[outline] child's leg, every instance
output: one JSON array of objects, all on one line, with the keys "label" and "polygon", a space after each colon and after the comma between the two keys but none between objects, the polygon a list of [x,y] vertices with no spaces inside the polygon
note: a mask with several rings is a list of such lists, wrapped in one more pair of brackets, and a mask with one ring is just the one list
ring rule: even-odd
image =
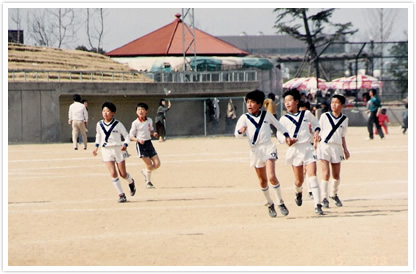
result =
[{"label": "child's leg", "polygon": [[341,163],[331,163],[332,173],[332,179],[331,196],[329,197],[334,197],[337,195],[338,189],[340,182],[340,177]]},{"label": "child's leg", "polygon": [[384,127],[385,134],[388,134],[388,129],[387,125],[383,124],[383,129]]},{"label": "child's leg", "polygon": [[160,167],[161,163],[159,158],[158,155],[154,155],[156,156],[151,157],[153,167],[152,170],[158,169]]},{"label": "child's leg", "polygon": [[295,201],[298,206],[301,206],[302,204],[302,187],[304,179],[303,166],[304,165],[298,166],[294,166],[292,165],[294,176],[295,182],[294,180],[295,188]]},{"label": "child's leg", "polygon": [[311,162],[313,163],[309,163],[306,167],[307,171],[307,175],[306,180],[308,186],[313,195],[313,196],[315,207],[319,204],[321,203],[320,196],[320,190],[316,174],[316,162]]},{"label": "child's leg", "polygon": [[115,162],[113,161],[109,161],[111,162],[106,162],[106,165],[110,173],[110,175],[112,178],[112,182],[118,193],[120,195],[124,194],[120,181],[118,177],[118,175],[115,166]]},{"label": "child's leg", "polygon": [[321,195],[322,199],[328,199],[328,186],[330,175],[330,169],[329,162],[325,160],[320,160],[321,170],[322,176],[321,185],[320,190],[321,188]]},{"label": "child's leg", "polygon": [[261,167],[263,168],[255,168],[256,173],[258,178],[261,189],[269,205],[273,204],[273,200],[271,199],[268,185],[267,180],[266,167]]},{"label": "child's leg", "polygon": [[296,192],[297,193],[301,193],[302,191],[302,187],[304,179],[303,166],[303,165],[301,166],[292,166],[293,171],[294,175],[295,183],[294,181]]},{"label": "child's leg", "polygon": [[283,202],[281,191],[280,184],[276,176],[275,171],[275,160],[271,159],[270,159],[266,161],[266,169],[267,177],[270,183],[275,191],[276,196],[277,200],[277,204],[280,205],[284,204],[284,200]]},{"label": "child's leg", "polygon": [[126,166],[125,161],[121,161],[123,162],[117,163],[117,167],[120,175],[121,177],[129,182],[129,184],[133,183],[133,180],[130,175],[126,170]]},{"label": "child's leg", "polygon": [[130,193],[133,197],[136,191],[134,180],[126,170],[126,166],[125,161],[123,161],[117,164],[117,165],[120,176],[124,179],[129,183]]}]

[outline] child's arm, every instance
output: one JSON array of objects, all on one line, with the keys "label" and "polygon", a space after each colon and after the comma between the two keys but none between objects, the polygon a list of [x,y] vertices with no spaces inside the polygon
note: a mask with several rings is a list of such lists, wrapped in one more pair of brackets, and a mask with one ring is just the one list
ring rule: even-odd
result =
[{"label": "child's arm", "polygon": [[97,123],[96,130],[95,147],[95,148],[92,152],[94,157],[95,155],[96,157],[98,150],[101,140],[101,129],[99,125],[99,123]]},{"label": "child's arm", "polygon": [[152,129],[151,134],[154,138],[158,138],[158,133],[156,131],[153,130]]},{"label": "child's arm", "polygon": [[282,143],[283,143],[283,139],[288,146],[290,146],[295,143],[296,143],[297,139],[295,138],[290,138],[290,136],[285,126],[278,120],[272,115],[270,115],[271,119],[270,118],[270,123],[275,126],[275,127],[278,131],[277,133],[276,131],[276,136],[279,142]]},{"label": "child's arm", "polygon": [[239,137],[243,136],[244,132],[246,131],[247,127],[245,123],[245,118],[244,113],[239,119],[237,122],[235,129],[235,137]]},{"label": "child's arm", "polygon": [[119,126],[121,135],[124,137],[124,143],[121,148],[122,151],[125,151],[127,149],[128,145],[130,142],[130,138],[129,134],[123,124],[121,122],[117,125]]},{"label": "child's arm", "polygon": [[320,135],[319,135],[321,130],[320,125],[320,123],[316,117],[308,110],[306,112],[308,116],[308,118],[311,124],[312,128],[312,129],[314,132],[313,136],[314,146],[315,150],[317,148],[317,144],[319,143],[321,139]]},{"label": "child's arm", "polygon": [[138,139],[136,139],[136,128],[135,123],[133,120],[129,134],[130,140],[131,141],[137,143],[138,141]]},{"label": "child's arm", "polygon": [[342,145],[344,152],[345,158],[348,160],[350,158],[350,154],[347,148],[346,140],[345,137],[342,137]]}]

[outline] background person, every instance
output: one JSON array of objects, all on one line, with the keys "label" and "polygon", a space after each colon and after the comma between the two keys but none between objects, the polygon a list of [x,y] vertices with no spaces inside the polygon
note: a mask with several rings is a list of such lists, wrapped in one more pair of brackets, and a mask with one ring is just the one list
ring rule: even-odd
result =
[{"label": "background person", "polygon": [[70,105],[68,113],[68,124],[72,124],[72,139],[74,150],[78,150],[78,146],[77,139],[79,134],[81,133],[84,145],[84,150],[88,149],[87,148],[87,142],[86,127],[88,124],[88,113],[86,107],[81,102],[81,96],[78,94],[74,94],[73,97],[74,102]]},{"label": "background person", "polygon": [[370,97],[369,104],[369,113],[368,124],[367,124],[369,135],[368,140],[373,140],[374,138],[373,125],[375,124],[378,133],[381,139],[385,138],[384,137],[384,134],[379,123],[378,116],[380,114],[381,108],[381,102],[377,95],[377,93],[375,89],[371,89],[369,93]]},{"label": "background person", "polygon": [[161,99],[159,103],[159,108],[158,106],[155,122],[156,132],[158,133],[160,142],[164,142],[166,139],[166,115],[167,111],[171,108],[171,103],[172,102],[168,101],[168,105],[166,107],[166,101],[165,99]]}]

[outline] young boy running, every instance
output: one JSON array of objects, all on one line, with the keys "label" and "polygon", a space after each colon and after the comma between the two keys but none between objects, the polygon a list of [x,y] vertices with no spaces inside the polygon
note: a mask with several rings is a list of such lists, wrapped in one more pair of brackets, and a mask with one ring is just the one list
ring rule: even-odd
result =
[{"label": "young boy running", "polygon": [[277,215],[274,206],[274,202],[270,196],[268,182],[268,180],[275,191],[279,209],[282,215],[287,216],[289,212],[283,201],[281,193],[280,184],[275,173],[275,161],[277,158],[277,148],[271,140],[271,132],[270,125],[276,127],[280,132],[286,136],[285,140],[288,145],[292,144],[293,140],[289,138],[287,131],[278,121],[273,115],[264,110],[260,110],[263,104],[265,97],[263,91],[255,90],[246,95],[245,100],[248,113],[242,114],[236,125],[235,132],[235,137],[241,137],[245,133],[251,148],[250,159],[250,167],[255,167],[256,172],[260,185],[262,191],[267,200],[267,204],[270,217],[276,217]]},{"label": "young boy running", "polygon": [[146,166],[146,168],[141,171],[145,179],[147,189],[155,188],[151,182],[151,177],[152,171],[160,167],[160,160],[154,147],[151,141],[152,134],[156,139],[158,136],[157,132],[154,132],[153,126],[153,122],[151,118],[147,117],[148,105],[145,103],[139,103],[136,107],[136,111],[137,119],[133,121],[129,134],[131,140],[136,142],[136,148],[138,156],[142,159]]},{"label": "young boy running", "polygon": [[[104,119],[98,122],[96,126],[96,133],[95,148],[92,155],[96,156],[99,147],[101,147],[102,161],[105,162],[112,178],[112,182],[116,189],[119,195],[119,202],[122,203],[127,201],[126,196],[122,189],[121,183],[118,177],[116,166],[121,177],[129,183],[130,192],[131,196],[134,196],[136,191],[134,181],[126,170],[125,160],[128,156],[127,147],[130,140],[128,133],[123,124],[114,118],[116,107],[112,102],[105,102],[102,106],[102,115]],[[125,139],[122,145],[121,136]]]},{"label": "young boy running", "polygon": [[[291,89],[283,94],[284,104],[288,113],[280,118],[280,122],[284,127],[288,129],[289,135],[297,140],[296,143],[287,150],[285,162],[287,164],[291,164],[295,179],[295,201],[298,206],[302,206],[302,186],[304,182],[304,166],[306,169],[306,181],[312,194],[314,202],[315,212],[318,215],[323,215],[322,206],[320,203],[320,193],[319,186],[316,174],[316,157],[314,147],[319,140],[319,132],[320,130],[319,123],[315,116],[308,110],[299,111],[298,106],[300,99],[300,95],[298,89]],[[314,133],[312,138],[309,124],[310,124]]]},{"label": "young boy running", "polygon": [[334,95],[331,100],[331,111],[322,114],[319,121],[321,129],[321,141],[318,147],[317,155],[321,165],[322,172],[321,191],[322,189],[323,206],[327,208],[329,207],[328,196],[328,183],[330,176],[330,168],[329,163],[331,163],[332,175],[332,185],[330,198],[335,201],[336,206],[341,207],[342,203],[337,194],[340,180],[341,161],[350,157],[345,138],[348,126],[348,117],[341,113],[345,103],[345,97],[341,95]]}]

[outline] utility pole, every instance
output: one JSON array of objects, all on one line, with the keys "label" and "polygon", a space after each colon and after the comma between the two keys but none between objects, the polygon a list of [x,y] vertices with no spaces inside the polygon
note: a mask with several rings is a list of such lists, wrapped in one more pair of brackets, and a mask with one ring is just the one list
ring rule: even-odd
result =
[{"label": "utility pole", "polygon": [[[193,55],[194,60],[196,61],[196,41],[195,37],[194,18],[194,9],[192,8],[187,8],[189,9],[182,8],[182,34],[183,56],[184,59],[183,66],[184,73],[185,71],[189,71],[193,68],[190,66],[190,62],[187,59],[187,55]],[[190,36],[190,40],[188,43],[186,39],[188,33]],[[196,72],[197,70],[197,63],[195,62],[194,61],[195,67],[194,71]],[[185,22],[188,21],[188,24]]]}]

